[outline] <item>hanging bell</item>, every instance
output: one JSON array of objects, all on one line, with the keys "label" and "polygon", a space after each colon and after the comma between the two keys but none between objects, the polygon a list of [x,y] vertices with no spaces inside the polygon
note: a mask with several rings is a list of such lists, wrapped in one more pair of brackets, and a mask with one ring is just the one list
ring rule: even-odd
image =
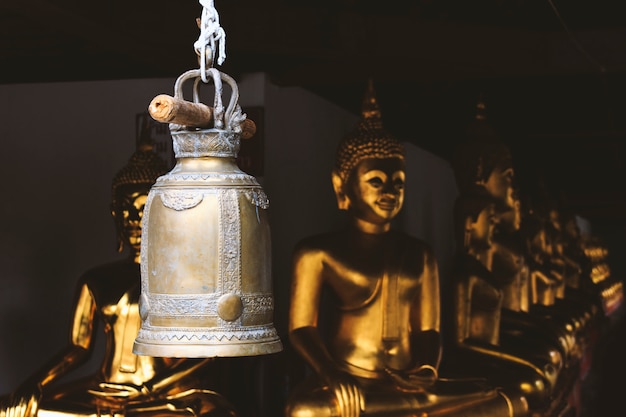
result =
[{"label": "hanging bell", "polygon": [[[211,68],[206,73],[215,89],[211,128],[169,123],[176,163],[170,172],[158,178],[149,193],[144,212],[141,254],[141,293],[139,305],[142,324],[132,350],[137,354],[159,357],[227,357],[271,354],[282,350],[282,344],[273,324],[274,303],[272,290],[270,230],[266,212],[269,202],[256,178],[240,170],[236,163],[243,123],[246,119],[238,104],[238,86],[230,76]],[[176,82],[174,99],[188,104],[182,97],[182,85],[193,78],[193,103],[199,103],[200,70],[191,70],[181,75]],[[227,109],[222,104],[222,81],[230,86],[231,94]]]}]

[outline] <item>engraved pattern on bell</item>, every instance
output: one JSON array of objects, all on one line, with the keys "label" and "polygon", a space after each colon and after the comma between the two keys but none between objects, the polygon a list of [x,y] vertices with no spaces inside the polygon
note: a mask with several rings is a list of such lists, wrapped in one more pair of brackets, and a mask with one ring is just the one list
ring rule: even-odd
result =
[{"label": "engraved pattern on bell", "polygon": [[[154,356],[234,356],[272,353],[283,349],[273,325],[273,302],[271,289],[269,229],[264,211],[259,212],[259,207],[267,207],[267,198],[261,189],[244,185],[198,187],[196,177],[190,190],[184,187],[190,180],[178,174],[178,180],[162,181],[154,186],[149,195],[144,215],[144,238],[142,250],[142,289],[147,295],[145,304],[150,306],[135,344],[147,354]],[[218,300],[225,294],[235,294],[241,301],[241,311],[234,314],[218,314]],[[177,203],[196,201],[199,204],[186,204],[187,210],[179,210],[165,195],[187,196]],[[182,230],[190,224],[197,225],[188,230]],[[161,249],[151,247],[156,241]],[[243,233],[243,224],[249,232]],[[154,215],[160,218],[158,222],[154,220]]]},{"label": "engraved pattern on bell", "polygon": [[167,191],[160,194],[161,199],[164,205],[167,207],[178,211],[192,208],[196,206],[201,202],[203,198],[202,194],[178,191]]},{"label": "engraved pattern on bell", "polygon": [[[227,157],[233,157],[238,154],[240,147],[240,141],[238,137],[234,132],[222,131],[214,129],[206,129],[208,130],[192,131],[181,130],[172,132],[173,146],[176,157],[187,157],[191,158],[204,156]],[[200,139],[197,135],[201,135]]]},{"label": "engraved pattern on bell", "polygon": [[[212,181],[216,183],[219,182],[230,184],[236,184],[242,186],[260,187],[255,177],[246,174],[240,173],[224,174],[226,173],[205,173],[199,174],[195,173],[193,174],[189,174],[175,174],[167,176],[163,176],[158,179],[156,183],[162,183],[183,181],[187,181],[191,182],[196,181],[202,182],[203,181]],[[260,193],[264,196],[263,190],[255,190],[254,192]],[[265,208],[269,207],[269,200],[267,200],[267,207],[263,207]]]},{"label": "engraved pattern on bell", "polygon": [[[217,316],[217,303],[221,295],[216,293],[204,295],[169,295],[152,294],[149,299],[150,305],[157,311],[161,312],[167,316],[187,315],[194,316],[212,315]],[[273,298],[271,294],[243,294],[239,296],[245,309],[245,315],[264,314],[273,311]]]},{"label": "engraved pattern on bell", "polygon": [[221,227],[219,237],[220,259],[218,279],[218,287],[224,292],[229,293],[240,292],[241,274],[240,265],[239,261],[241,248],[241,223],[239,207],[236,192],[231,189],[227,190],[219,190],[220,198],[218,200],[220,204],[220,213],[223,219],[219,223]]},{"label": "engraved pattern on bell", "polygon": [[265,209],[269,208],[269,200],[265,193],[261,190],[245,190],[244,193],[250,202],[256,206]]},{"label": "engraved pattern on bell", "polygon": [[233,356],[230,347],[218,342],[229,342],[233,339],[241,343],[238,347],[240,352],[240,356],[257,355],[277,352],[280,350],[262,351],[258,346],[251,346],[252,343],[267,342],[267,340],[278,340],[278,335],[274,328],[269,328],[265,326],[257,326],[224,331],[217,329],[211,329],[209,332],[206,327],[192,328],[173,328],[166,331],[158,329],[151,329],[148,331],[142,327],[138,334],[138,339],[145,341],[150,341],[157,342],[167,349],[169,346],[180,346],[182,351],[190,357],[201,357],[201,354],[195,355],[196,351],[202,353],[197,345],[189,344],[188,346],[175,344],[170,343],[173,341],[178,342],[182,341],[191,342],[211,342],[216,344],[205,345],[203,350],[210,350],[213,356]]}]

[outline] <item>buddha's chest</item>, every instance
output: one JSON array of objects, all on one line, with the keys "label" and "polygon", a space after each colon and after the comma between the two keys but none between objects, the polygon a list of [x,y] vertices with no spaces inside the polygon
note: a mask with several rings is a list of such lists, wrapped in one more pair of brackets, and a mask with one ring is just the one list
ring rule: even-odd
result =
[{"label": "buddha's chest", "polygon": [[377,300],[383,299],[387,301],[392,300],[396,303],[404,303],[409,302],[415,298],[420,290],[421,274],[411,270],[404,265],[391,266],[383,264],[376,265],[370,264],[370,268],[361,268],[368,262],[364,262],[360,268],[343,264],[341,268],[328,271],[326,282],[338,307],[343,310],[354,310],[371,304]]}]

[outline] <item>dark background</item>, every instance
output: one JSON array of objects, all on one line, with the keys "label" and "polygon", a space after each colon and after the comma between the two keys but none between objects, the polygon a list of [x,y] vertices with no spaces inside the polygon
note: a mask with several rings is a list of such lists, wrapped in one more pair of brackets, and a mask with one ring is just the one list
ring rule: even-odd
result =
[{"label": "dark background", "polygon": [[[517,178],[523,190],[548,195],[590,222],[594,233],[607,241],[614,276],[624,277],[623,255],[626,226],[626,197],[622,179],[626,170],[626,3],[618,0],[412,0],[315,0],[215,0],[226,35],[227,60],[220,69],[233,76],[259,71],[267,74],[273,85],[302,87],[356,114],[367,79],[374,79],[386,129],[401,138],[448,160],[474,115],[477,99],[484,98],[487,119],[513,151]],[[195,21],[203,7],[195,0],[104,0],[99,2],[76,0],[5,0],[0,3],[0,84],[177,77],[181,72],[198,66],[193,44],[199,33]]]},{"label": "dark background", "polygon": [[[622,1],[598,0],[476,0],[389,0],[382,3],[368,0],[216,0],[215,5],[226,35],[227,58],[221,70],[232,75],[260,71],[267,73],[275,85],[303,87],[357,113],[365,81],[371,77],[375,82],[387,129],[398,136],[447,159],[473,116],[477,99],[481,95],[486,103],[488,119],[514,151],[520,180],[535,185],[539,179],[545,183],[548,191],[603,230],[605,223],[621,226],[626,218],[626,200],[619,180],[624,173],[626,62],[626,7]],[[177,77],[182,69],[198,67],[192,43],[200,36],[195,20],[202,12],[200,2],[152,0],[87,2],[72,0],[23,0],[2,2],[0,6],[0,83],[30,83],[60,81]]]}]

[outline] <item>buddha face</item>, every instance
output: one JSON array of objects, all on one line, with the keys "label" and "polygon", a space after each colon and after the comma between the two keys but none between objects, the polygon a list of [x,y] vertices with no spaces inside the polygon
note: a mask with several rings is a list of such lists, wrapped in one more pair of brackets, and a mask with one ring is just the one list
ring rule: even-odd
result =
[{"label": "buddha face", "polygon": [[116,221],[120,241],[124,244],[128,244],[131,251],[138,253],[141,246],[142,226],[143,214],[150,187],[142,184],[128,185],[120,187],[118,197],[117,206],[112,213]]},{"label": "buddha face", "polygon": [[129,195],[124,196],[122,203],[123,208],[122,212],[123,220],[123,232],[126,236],[127,240],[132,248],[139,249],[141,245],[142,223],[143,213],[147,198],[147,193],[141,191],[137,191]]},{"label": "buddha face", "polygon": [[499,200],[507,207],[511,209],[514,209],[515,192],[513,186],[514,171],[512,166],[508,164],[503,164],[496,166],[489,176],[484,186],[492,196]]},{"label": "buddha face", "polygon": [[404,160],[398,158],[367,158],[358,163],[348,178],[345,191],[349,201],[348,211],[357,218],[373,224],[382,224],[389,223],[399,212],[403,206],[405,178]]}]

